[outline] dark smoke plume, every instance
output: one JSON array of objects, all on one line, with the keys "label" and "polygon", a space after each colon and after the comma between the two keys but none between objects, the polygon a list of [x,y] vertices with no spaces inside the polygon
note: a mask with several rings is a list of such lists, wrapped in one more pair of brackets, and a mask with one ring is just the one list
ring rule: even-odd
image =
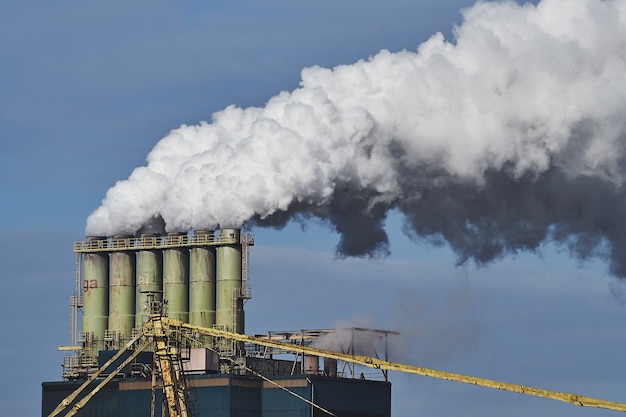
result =
[{"label": "dark smoke plume", "polygon": [[471,259],[480,265],[516,252],[537,250],[542,242],[554,241],[567,246],[577,258],[607,257],[613,275],[626,276],[625,202],[626,88],[626,2],[590,0],[544,0],[536,6],[511,3],[479,3],[463,12],[464,21],[455,31],[454,43],[437,34],[413,51],[381,52],[367,60],[331,69],[315,67],[302,70],[301,88],[272,97],[264,107],[243,109],[231,106],[215,114],[211,122],[177,128],[159,142],[147,157],[148,163],[109,190],[101,206],[87,219],[87,235],[110,235],[136,232],[152,219],[162,217],[168,232],[252,225],[279,226],[293,219],[321,218],[341,234],[337,250],[340,256],[377,256],[389,253],[384,221],[390,209],[404,213],[407,233],[416,238],[449,245],[458,255],[460,264]]}]

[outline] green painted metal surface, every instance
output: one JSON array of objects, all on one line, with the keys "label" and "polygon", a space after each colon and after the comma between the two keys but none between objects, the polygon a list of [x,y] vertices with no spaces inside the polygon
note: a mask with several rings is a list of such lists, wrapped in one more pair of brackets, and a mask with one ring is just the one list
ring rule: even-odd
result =
[{"label": "green painted metal surface", "polygon": [[215,257],[215,248],[209,247],[198,247],[191,249],[190,254],[191,259],[190,264],[191,271],[190,276],[190,286],[189,290],[190,306],[189,323],[200,326],[207,327],[211,327],[215,324],[216,308],[216,287],[215,278],[216,272]]},{"label": "green painted metal surface", "polygon": [[139,251],[137,254],[137,280],[136,303],[135,327],[139,328],[149,319],[148,300],[149,293],[154,294],[154,301],[162,301],[163,296],[162,253],[159,251]]},{"label": "green painted metal surface", "polygon": [[108,329],[117,332],[121,335],[120,340],[123,341],[131,339],[132,330],[135,325],[136,284],[135,275],[135,254],[131,252],[113,252],[110,257],[110,281],[109,304],[109,312]]},{"label": "green painted metal surface", "polygon": [[[242,248],[241,244],[234,244],[221,246],[217,248],[217,301],[216,324],[224,327],[238,333],[244,333],[243,316],[243,300],[240,296],[242,287]],[[223,229],[221,232],[223,236],[235,235],[238,242],[240,231],[235,229]]]},{"label": "green painted metal surface", "polygon": [[94,349],[101,349],[104,347],[103,342],[104,334],[108,324],[109,294],[109,279],[108,275],[109,259],[108,254],[93,253],[84,255],[83,264],[83,308],[82,331],[86,333],[93,333],[96,344]]},{"label": "green painted metal surface", "polygon": [[180,319],[184,322],[189,322],[189,253],[187,249],[169,249],[164,251],[163,256],[163,283],[164,299],[167,300],[168,316],[172,318]]}]

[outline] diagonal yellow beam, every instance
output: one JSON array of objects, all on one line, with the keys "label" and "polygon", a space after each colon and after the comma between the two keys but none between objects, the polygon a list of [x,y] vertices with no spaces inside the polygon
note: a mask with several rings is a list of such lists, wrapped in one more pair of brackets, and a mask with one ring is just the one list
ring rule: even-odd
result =
[{"label": "diagonal yellow beam", "polygon": [[600,408],[626,412],[626,404],[598,399],[575,394],[559,392],[465,375],[410,365],[391,362],[367,356],[353,355],[305,346],[245,335],[222,330],[191,325],[177,320],[166,319],[174,325],[211,336],[225,338],[258,345],[282,349],[292,352],[324,357],[362,365],[372,368],[413,374],[485,387],[550,399],[569,403],[579,406]]}]

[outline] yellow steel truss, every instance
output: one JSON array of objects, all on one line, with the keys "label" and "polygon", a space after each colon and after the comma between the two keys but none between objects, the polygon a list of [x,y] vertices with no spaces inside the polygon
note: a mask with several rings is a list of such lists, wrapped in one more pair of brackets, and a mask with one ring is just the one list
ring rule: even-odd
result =
[{"label": "yellow steel truss", "polygon": [[[600,408],[626,412],[626,404],[592,398],[580,395],[553,391],[498,381],[387,361],[367,356],[353,355],[273,340],[269,338],[255,337],[219,329],[197,326],[156,314],[151,317],[142,330],[131,342],[85,382],[80,388],[65,399],[58,406],[48,417],[54,417],[71,404],[74,399],[107,367],[123,353],[144,336],[146,340],[138,350],[142,350],[152,342],[155,346],[155,353],[160,364],[164,393],[167,401],[170,417],[187,417],[187,409],[185,401],[183,376],[179,365],[177,349],[169,342],[179,337],[174,333],[188,330],[214,337],[279,349],[291,352],[339,360],[382,370],[390,370],[480,386],[561,401],[580,406]],[[70,409],[66,415],[71,416],[81,409],[84,405],[109,379],[105,379],[98,387]],[[122,366],[134,357],[132,355]]]}]

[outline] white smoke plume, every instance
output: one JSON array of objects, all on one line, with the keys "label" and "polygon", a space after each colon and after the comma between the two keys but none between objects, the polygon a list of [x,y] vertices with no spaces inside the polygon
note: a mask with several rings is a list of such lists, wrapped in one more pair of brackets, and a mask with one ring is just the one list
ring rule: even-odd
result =
[{"label": "white smoke plume", "polygon": [[381,52],[367,60],[331,69],[316,67],[303,69],[300,88],[273,96],[263,108],[242,108],[231,106],[213,115],[212,121],[174,129],[147,155],[147,165],[134,170],[128,179],[117,183],[87,221],[86,235],[134,233],[154,219],[162,218],[168,231],[257,225],[280,227],[293,218],[317,217],[326,220],[340,233],[339,256],[374,256],[389,253],[384,221],[388,210],[400,210],[405,216],[407,234],[447,244],[458,254],[460,263],[471,260],[481,264],[521,250],[534,250],[547,239],[565,244],[579,257],[608,256],[612,273],[626,277],[626,209],[624,188],[626,157],[626,2],[591,0],[543,0],[536,6],[510,2],[480,3],[463,11],[464,19],[451,43],[438,33],[419,46],[417,51]]},{"label": "white smoke plume", "polygon": [[384,359],[390,344],[396,343],[395,339],[398,335],[394,332],[386,332],[374,329],[370,326],[366,327],[353,327],[350,323],[346,323],[337,327],[330,332],[321,335],[312,341],[311,346],[316,348],[349,354],[376,357],[380,359]]}]

